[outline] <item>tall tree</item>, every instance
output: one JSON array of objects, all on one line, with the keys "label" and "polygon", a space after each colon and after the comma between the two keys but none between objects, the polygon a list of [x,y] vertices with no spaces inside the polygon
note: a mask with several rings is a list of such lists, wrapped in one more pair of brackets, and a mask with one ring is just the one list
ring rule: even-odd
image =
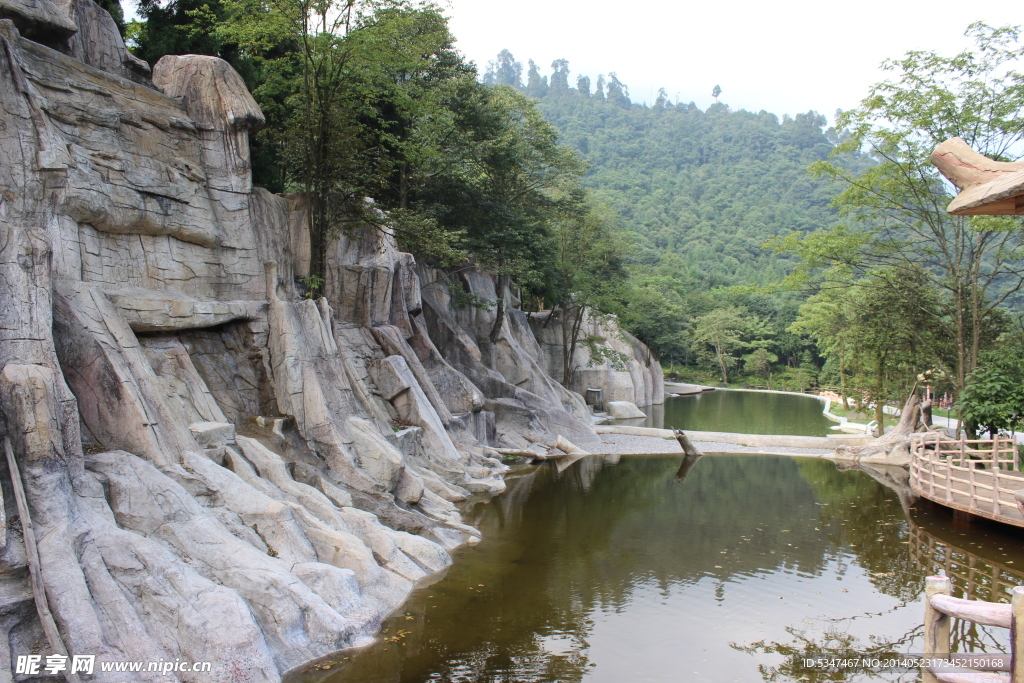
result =
[{"label": "tall tree", "polygon": [[488,64],[488,85],[506,85],[518,88],[522,88],[522,82],[521,78],[523,69],[522,62],[516,61],[510,50],[504,49],[498,54],[497,58]]},{"label": "tall tree", "polygon": [[478,203],[479,223],[466,226],[466,245],[482,265],[497,276],[496,320],[489,336],[492,343],[497,342],[505,317],[505,289],[513,278],[528,281],[538,278],[537,265],[545,259],[540,252],[548,248],[550,223],[554,215],[554,199],[577,183],[583,169],[582,163],[571,150],[558,144],[558,132],[547,122],[529,99],[511,88],[498,86],[492,89],[490,104],[497,126],[497,134],[481,142],[477,177],[471,180]]},{"label": "tall tree", "polygon": [[[552,226],[554,249],[552,268],[554,272],[553,302],[562,313],[562,385],[570,386],[575,369],[574,364],[577,349],[581,341],[581,330],[586,320],[599,320],[618,311],[617,295],[628,276],[624,267],[625,245],[621,235],[614,228],[614,214],[606,207],[594,205],[581,188],[574,188],[560,204]],[[591,360],[596,350],[605,348],[591,344]]]},{"label": "tall tree", "polygon": [[582,74],[577,78],[576,89],[579,94],[585,97],[590,97],[591,93],[590,90],[591,82],[590,77]]},{"label": "tall tree", "polygon": [[977,22],[966,33],[975,40],[975,49],[952,56],[918,51],[882,65],[895,77],[875,86],[859,108],[843,113],[837,122],[849,135],[836,149],[836,154],[866,152],[879,162],[858,175],[840,162],[814,163],[811,173],[841,182],[845,187],[833,202],[852,223],[806,238],[791,238],[787,244],[810,266],[841,265],[855,273],[869,276],[907,316],[916,320],[915,335],[934,363],[952,379],[956,391],[961,390],[983,351],[998,335],[1002,314],[999,307],[1024,287],[1024,233],[1019,219],[1012,217],[960,217],[947,214],[944,207],[951,198],[951,190],[928,160],[936,144],[956,135],[989,157],[1002,158],[1024,142],[1024,74],[1013,69],[1014,62],[1024,54],[1016,27],[993,28]]},{"label": "tall tree", "polygon": [[628,93],[628,87],[619,80],[615,72],[610,72],[607,87],[607,100],[611,103],[623,108],[628,108],[631,103]]},{"label": "tall tree", "polygon": [[920,368],[919,363],[925,362],[916,343],[915,320],[906,316],[901,305],[902,294],[896,294],[890,287],[890,282],[898,278],[890,274],[887,279],[877,273],[872,277],[855,281],[836,279],[825,283],[819,293],[812,297],[800,308],[800,316],[789,330],[806,333],[815,338],[820,349],[839,358],[843,398],[846,392],[846,372],[854,373],[853,386],[861,391],[856,400],[874,403],[876,420],[880,427],[884,424],[884,406],[889,399],[899,397],[908,382],[913,382]]},{"label": "tall tree", "polygon": [[734,306],[727,308],[718,308],[696,319],[693,334],[695,341],[704,345],[712,351],[720,370],[722,382],[727,384],[729,380],[728,371],[736,362],[733,352],[747,346],[743,339],[744,333],[748,326],[748,321],[739,308]]},{"label": "tall tree", "polygon": [[548,84],[547,77],[540,74],[539,68],[532,58],[529,62],[529,66],[527,78],[526,93],[532,97],[544,97],[548,92]]},{"label": "tall tree", "polygon": [[[288,186],[306,194],[310,250],[309,289],[315,293],[324,281],[326,247],[337,231],[375,219],[362,199],[375,193],[391,170],[391,159],[380,153],[368,130],[386,131],[392,122],[383,121],[376,103],[387,96],[394,100],[396,77],[400,71],[420,68],[409,62],[430,62],[423,53],[394,48],[405,41],[422,48],[416,38],[427,34],[418,23],[426,6],[399,0],[223,0],[231,20],[217,24],[216,36],[239,46],[260,66],[263,80],[256,90],[258,101],[268,102],[281,119],[275,128]],[[293,41],[294,50],[280,51],[281,40]],[[400,147],[401,139],[391,138]]]},{"label": "tall tree", "polygon": [[552,74],[550,78],[550,90],[551,94],[556,96],[567,95],[569,91],[569,83],[568,79],[569,75],[569,62],[565,59],[557,59],[552,62]]}]

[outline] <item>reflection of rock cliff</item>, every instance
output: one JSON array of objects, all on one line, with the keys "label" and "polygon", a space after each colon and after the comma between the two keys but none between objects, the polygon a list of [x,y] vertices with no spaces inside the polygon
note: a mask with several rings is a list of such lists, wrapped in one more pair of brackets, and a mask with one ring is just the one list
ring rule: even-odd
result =
[{"label": "reflection of rock cliff", "polygon": [[[472,492],[501,492],[503,468],[490,446],[551,445],[559,434],[581,443],[596,439],[582,398],[550,379],[524,315],[512,309],[498,344],[484,344],[494,313],[455,308],[437,277],[378,233],[340,239],[331,248],[325,299],[300,300],[293,283],[306,269],[300,202],[251,187],[247,135],[264,121],[238,75],[217,58],[194,56],[164,58],[151,72],[126,52],[110,17],[90,0],[58,5],[48,0],[0,0],[0,132],[0,410],[3,439],[20,471],[21,493],[5,460],[0,468],[6,528],[0,533],[0,681],[17,654],[61,651],[97,655],[100,661],[177,659],[214,662],[213,681],[274,681],[291,665],[361,641],[407,594],[415,581],[450,564],[448,549],[479,537],[453,506]],[[36,533],[41,591],[31,591],[23,524]],[[466,284],[479,295],[495,298],[491,277],[475,272]],[[95,680],[169,680],[160,674],[106,674]]]}]

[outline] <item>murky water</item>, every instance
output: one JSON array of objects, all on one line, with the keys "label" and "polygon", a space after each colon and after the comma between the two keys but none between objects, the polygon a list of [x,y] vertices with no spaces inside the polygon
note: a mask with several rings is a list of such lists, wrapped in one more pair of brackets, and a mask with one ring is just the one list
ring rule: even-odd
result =
[{"label": "murky water", "polygon": [[733,390],[728,391],[717,390],[689,396],[668,397],[664,405],[648,406],[640,409],[648,415],[647,419],[621,420],[616,423],[640,426],[705,431],[714,431],[753,434],[782,434],[808,436],[824,436],[838,431],[830,429],[836,424],[823,416],[823,402],[812,396]]},{"label": "murky water", "polygon": [[[897,494],[863,471],[840,471],[830,461],[766,456],[715,455],[702,458],[683,480],[678,480],[679,457],[584,458],[560,473],[552,463],[530,468],[508,479],[509,492],[466,509],[467,520],[482,529],[485,538],[477,547],[460,549],[448,574],[432,585],[420,589],[387,624],[376,645],[337,658],[327,671],[312,669],[292,681],[335,683],[504,682],[562,681],[615,682],[798,680],[791,665],[806,652],[826,648],[920,651],[922,578],[940,569],[951,572],[959,590],[971,585],[971,597],[1005,599],[1006,586],[1024,582],[1022,535],[985,524],[957,525],[950,514],[929,504],[907,518]],[[982,630],[956,636],[993,649],[1006,637]],[[916,680],[917,673],[892,674],[881,680]],[[900,473],[875,471],[874,477],[883,479]],[[812,676],[802,680],[843,680]],[[851,674],[845,680],[868,680]]]}]

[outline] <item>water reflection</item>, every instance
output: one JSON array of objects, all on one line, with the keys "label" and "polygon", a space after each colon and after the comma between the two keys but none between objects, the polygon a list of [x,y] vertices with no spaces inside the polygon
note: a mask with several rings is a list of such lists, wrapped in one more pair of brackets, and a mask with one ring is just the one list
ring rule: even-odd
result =
[{"label": "water reflection", "polygon": [[458,552],[454,566],[442,580],[417,592],[392,620],[378,643],[340,662],[329,672],[312,671],[291,681],[328,681],[332,683],[451,681],[751,681],[782,674],[787,652],[772,646],[847,641],[862,647],[898,643],[903,652],[913,651],[921,616],[921,577],[927,573],[908,544],[914,537],[897,493],[862,471],[839,471],[829,460],[714,455],[703,458],[679,481],[680,457],[623,457],[621,462],[586,457],[560,472],[550,464],[528,469],[509,479],[507,494],[466,508],[466,517],[484,531],[484,542]]},{"label": "water reflection", "polygon": [[925,575],[940,574],[950,577],[954,596],[963,598],[1006,603],[1010,602],[1012,588],[1024,584],[1024,559],[1020,550],[1020,539],[1016,535],[984,522],[965,523],[961,521],[953,524],[943,523],[939,514],[934,513],[922,520],[922,526],[911,522],[909,535],[911,554],[918,571]]},{"label": "water reflection", "polygon": [[616,421],[627,425],[703,431],[715,431],[754,434],[785,434],[811,436],[823,436],[837,431],[830,429],[835,424],[822,415],[823,404],[817,397],[736,390],[717,390],[696,395],[669,397],[664,404],[640,408],[648,417],[641,419]]}]

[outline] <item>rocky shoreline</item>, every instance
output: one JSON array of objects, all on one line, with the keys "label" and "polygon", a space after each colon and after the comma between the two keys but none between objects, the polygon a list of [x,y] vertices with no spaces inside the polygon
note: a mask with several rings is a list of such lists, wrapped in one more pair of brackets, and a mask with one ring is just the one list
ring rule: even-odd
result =
[{"label": "rocky shoreline", "polygon": [[[479,539],[479,531],[463,523],[455,504],[472,494],[504,490],[498,448],[549,450],[561,436],[584,448],[600,444],[582,395],[559,385],[558,320],[546,323],[541,339],[513,290],[495,291],[495,278],[468,266],[455,275],[420,265],[386,233],[368,229],[339,237],[330,245],[322,299],[303,299],[300,279],[309,273],[304,200],[252,187],[248,137],[264,120],[240,78],[223,60],[202,56],[165,57],[151,69],[126,51],[111,17],[92,1],[0,0],[0,376],[0,415],[8,460],[0,467],[4,520],[0,559],[0,682],[9,681],[17,657],[56,654],[95,656],[95,681],[279,681],[283,670],[367,640],[419,580],[451,564],[450,549]],[[594,328],[631,359],[624,371],[579,356],[587,387],[601,388],[605,400],[644,404],[663,400],[662,369],[640,342]],[[214,663],[203,675],[100,671],[103,663],[179,660]],[[507,307],[500,337],[490,342],[496,309],[461,308],[451,294],[452,286]]]}]

